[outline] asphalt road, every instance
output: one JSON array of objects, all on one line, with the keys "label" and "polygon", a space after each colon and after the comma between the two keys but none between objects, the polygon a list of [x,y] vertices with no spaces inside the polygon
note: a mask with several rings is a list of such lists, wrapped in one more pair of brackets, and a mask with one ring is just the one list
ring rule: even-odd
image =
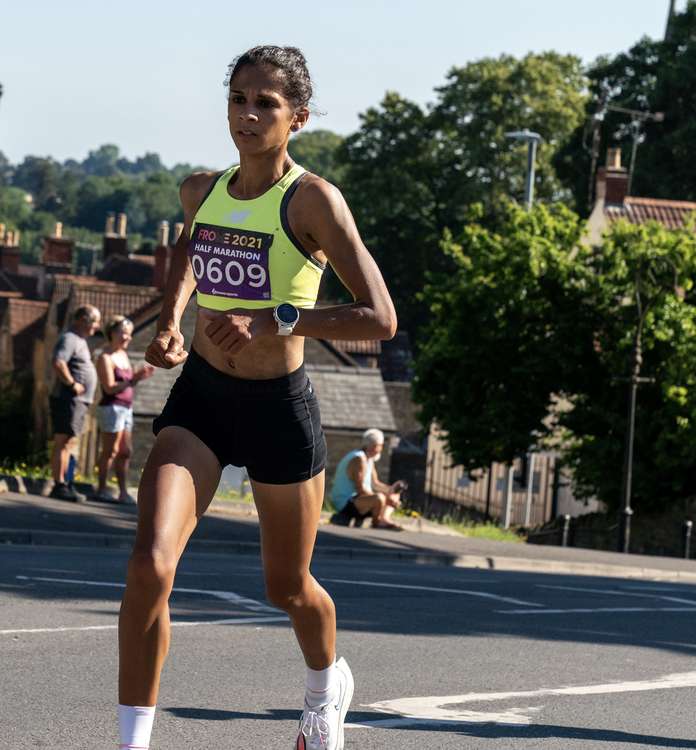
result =
[{"label": "asphalt road", "polygon": [[[463,569],[320,558],[313,571],[335,598],[339,619],[339,653],[346,657],[355,675],[356,691],[348,718],[345,747],[363,750],[462,749],[696,748],[695,586],[682,584]],[[7,546],[0,549],[0,747],[15,750],[42,748],[73,750],[116,748],[118,740],[115,717],[116,623],[127,556],[124,550]],[[164,672],[152,750],[292,749],[303,691],[304,666],[287,620],[264,603],[261,566],[253,555],[185,554],[170,603],[175,626],[170,657]]]}]

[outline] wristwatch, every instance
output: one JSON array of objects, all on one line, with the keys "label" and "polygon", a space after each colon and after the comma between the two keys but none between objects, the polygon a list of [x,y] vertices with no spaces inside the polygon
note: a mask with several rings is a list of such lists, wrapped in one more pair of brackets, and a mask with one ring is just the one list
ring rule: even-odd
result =
[{"label": "wristwatch", "polygon": [[278,326],[278,335],[285,336],[291,335],[298,321],[300,316],[299,310],[292,304],[285,302],[276,306],[273,311],[273,316]]}]

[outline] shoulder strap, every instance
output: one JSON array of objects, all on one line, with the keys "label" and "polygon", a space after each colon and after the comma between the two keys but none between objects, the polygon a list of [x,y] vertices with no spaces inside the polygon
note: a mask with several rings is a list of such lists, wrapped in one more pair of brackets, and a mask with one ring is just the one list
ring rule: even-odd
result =
[{"label": "shoulder strap", "polygon": [[194,215],[198,212],[205,202],[210,196],[216,187],[221,181],[224,176],[231,177],[239,168],[238,164],[228,169],[220,172],[212,181],[198,206]]},{"label": "shoulder strap", "polygon": [[294,164],[288,172],[278,181],[274,187],[284,193],[290,188],[301,175],[302,175],[307,171],[300,165]]}]

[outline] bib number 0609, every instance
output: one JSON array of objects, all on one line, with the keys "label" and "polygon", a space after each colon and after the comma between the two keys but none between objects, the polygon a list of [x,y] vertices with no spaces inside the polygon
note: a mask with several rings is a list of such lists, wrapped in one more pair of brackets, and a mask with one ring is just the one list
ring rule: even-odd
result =
[{"label": "bib number 0609", "polygon": [[219,258],[212,258],[205,262],[200,255],[194,255],[192,259],[192,266],[195,278],[199,280],[205,276],[212,284],[219,284],[225,278],[228,283],[233,286],[239,286],[248,280],[249,286],[259,288],[265,285],[267,278],[267,273],[263,266],[253,263],[245,267],[237,261],[231,260],[226,262],[223,270],[223,261]]}]

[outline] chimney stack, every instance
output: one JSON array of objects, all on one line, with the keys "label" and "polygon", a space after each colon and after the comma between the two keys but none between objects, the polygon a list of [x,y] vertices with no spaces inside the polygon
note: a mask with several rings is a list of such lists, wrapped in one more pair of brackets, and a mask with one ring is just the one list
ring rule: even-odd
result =
[{"label": "chimney stack", "polygon": [[52,273],[72,273],[72,268],[74,241],[71,239],[63,237],[63,227],[62,222],[55,222],[53,235],[43,237],[42,262],[47,272]]},{"label": "chimney stack", "polygon": [[621,148],[609,148],[607,151],[606,166],[599,168],[597,172],[596,187],[596,200],[603,200],[605,204],[622,205],[627,195],[629,175],[627,171],[621,164]]},{"label": "chimney stack", "polygon": [[5,225],[3,223],[0,227],[0,269],[15,274],[19,273],[20,252],[19,245],[19,231],[10,231],[5,229]]},{"label": "chimney stack", "polygon": [[169,235],[169,225],[167,221],[160,221],[158,228],[158,243],[155,249],[154,254],[155,261],[153,275],[153,284],[158,290],[163,291],[165,287],[169,271],[170,259],[171,252],[168,245]]},{"label": "chimney stack", "polygon": [[158,246],[167,246],[169,238],[169,225],[168,221],[161,221],[158,226]]},{"label": "chimney stack", "polygon": [[[116,220],[113,211],[109,212],[106,219],[105,230],[102,247],[103,251],[103,261],[106,261],[110,256],[114,255],[126,258],[128,257],[128,250],[126,230],[127,218],[125,213],[119,213]],[[117,231],[114,231],[115,220],[116,224]]]}]

